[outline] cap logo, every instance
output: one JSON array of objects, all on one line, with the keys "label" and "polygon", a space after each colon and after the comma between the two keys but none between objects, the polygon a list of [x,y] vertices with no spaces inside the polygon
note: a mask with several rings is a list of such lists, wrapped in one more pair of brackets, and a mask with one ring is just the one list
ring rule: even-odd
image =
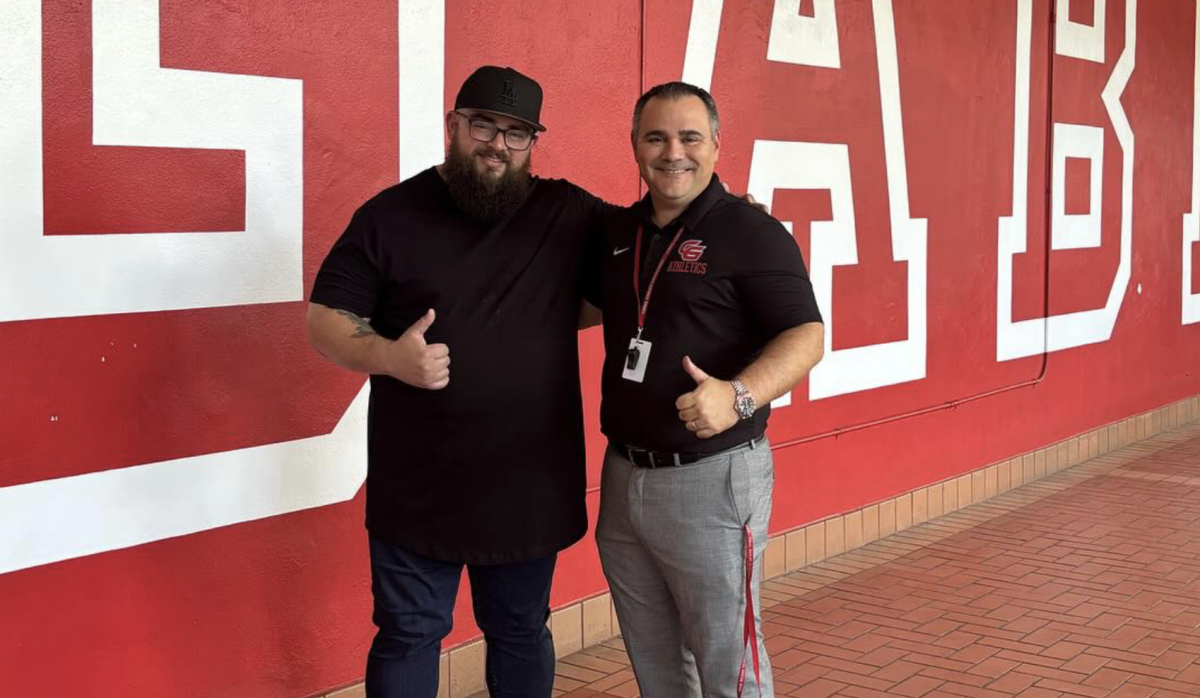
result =
[{"label": "cap logo", "polygon": [[504,84],[501,96],[501,100],[505,103],[511,106],[517,106],[517,96],[514,89],[513,80],[509,79],[504,81]]}]

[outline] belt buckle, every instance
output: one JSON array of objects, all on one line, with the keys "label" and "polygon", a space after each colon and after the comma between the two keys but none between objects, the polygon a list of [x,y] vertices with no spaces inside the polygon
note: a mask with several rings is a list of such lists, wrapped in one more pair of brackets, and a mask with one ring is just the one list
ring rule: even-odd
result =
[{"label": "belt buckle", "polygon": [[[648,454],[652,469],[657,469],[667,467],[679,467],[681,464],[677,453],[659,453],[651,451]],[[656,454],[664,456],[670,456],[670,460],[659,464],[656,461]]]},{"label": "belt buckle", "polygon": [[[678,467],[682,465],[677,454],[653,451],[648,449],[626,446],[624,449],[626,458],[636,467],[651,469],[659,469],[669,467]],[[638,458],[639,453],[644,458]],[[668,455],[669,459],[663,460]]]}]

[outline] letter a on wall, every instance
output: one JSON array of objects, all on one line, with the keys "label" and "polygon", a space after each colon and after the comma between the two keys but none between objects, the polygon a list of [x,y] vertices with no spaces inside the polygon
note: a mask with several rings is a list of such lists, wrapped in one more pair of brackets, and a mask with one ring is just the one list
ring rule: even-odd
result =
[{"label": "letter a on wall", "polygon": [[[872,0],[872,11],[882,113],[882,125],[890,218],[892,260],[907,262],[907,334],[906,339],[841,349],[833,348],[833,317],[837,311],[833,297],[833,268],[858,264],[859,255],[849,149],[846,143],[757,140],[754,144],[747,191],[770,207],[777,189],[828,190],[831,199],[832,221],[813,221],[809,267],[816,297],[826,321],[825,357],[809,376],[809,398],[816,400],[925,378],[927,350],[927,221],[910,216],[895,29],[891,0]],[[815,0],[813,17],[801,16],[799,0],[776,0],[768,43],[767,60],[811,67],[841,70],[836,9],[833,0]],[[683,80],[706,87],[711,83],[721,2],[696,0],[693,9]],[[790,394],[773,403],[777,406],[790,404]]]}]

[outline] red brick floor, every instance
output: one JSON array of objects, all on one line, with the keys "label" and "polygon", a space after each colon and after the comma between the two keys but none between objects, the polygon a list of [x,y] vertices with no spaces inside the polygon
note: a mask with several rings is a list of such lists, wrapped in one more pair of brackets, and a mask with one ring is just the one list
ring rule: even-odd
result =
[{"label": "red brick floor", "polygon": [[[1192,698],[1200,695],[1200,425],[1188,425],[764,584],[764,627],[775,671],[777,694],[807,698],[885,698]],[[632,698],[639,694],[619,638],[560,660],[555,694],[568,698]]]}]

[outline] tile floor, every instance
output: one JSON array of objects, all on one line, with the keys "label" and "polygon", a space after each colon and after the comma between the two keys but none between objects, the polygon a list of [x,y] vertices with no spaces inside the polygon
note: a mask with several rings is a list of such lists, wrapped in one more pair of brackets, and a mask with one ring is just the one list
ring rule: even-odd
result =
[{"label": "tile floor", "polygon": [[[1200,425],[1190,425],[1165,433],[764,584],[764,627],[775,673],[777,694],[807,698],[1013,698],[1194,698],[1200,695]],[[560,660],[555,693],[563,698],[632,698],[639,694],[619,637]]]}]

